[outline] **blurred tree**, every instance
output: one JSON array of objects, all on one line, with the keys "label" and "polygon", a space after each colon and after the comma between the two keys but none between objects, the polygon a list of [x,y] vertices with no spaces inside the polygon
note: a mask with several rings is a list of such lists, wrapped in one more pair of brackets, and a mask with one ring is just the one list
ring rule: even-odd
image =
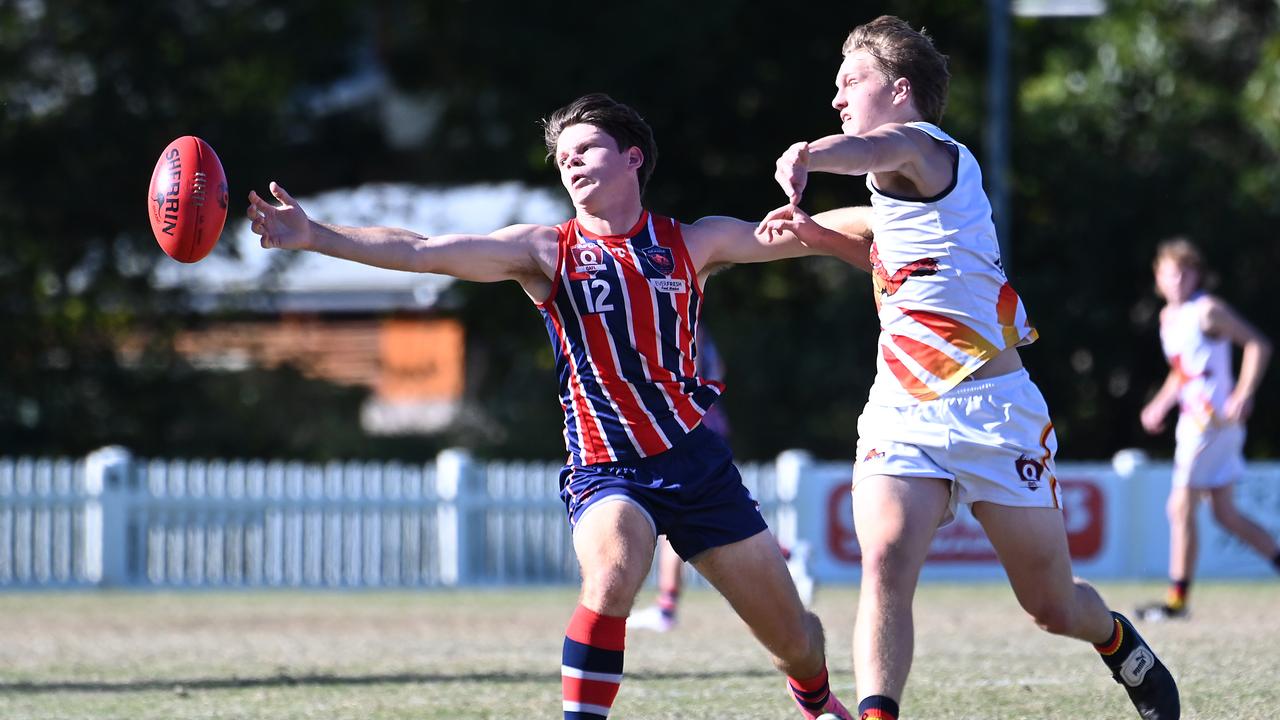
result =
[{"label": "blurred tree", "polygon": [[[658,0],[637,8],[571,0],[554,5],[472,0],[231,0],[119,5],[28,0],[0,5],[0,166],[0,305],[7,352],[0,353],[0,452],[75,452],[118,441],[144,454],[284,454],[318,458],[360,455],[426,456],[443,443],[464,444],[488,454],[553,457],[563,452],[550,355],[539,314],[514,284],[459,284],[448,292],[468,327],[469,399],[486,417],[443,438],[368,439],[358,429],[359,392],[314,383],[291,371],[215,374],[185,366],[172,352],[167,333],[184,321],[181,297],[149,287],[150,264],[161,260],[142,218],[142,181],[165,142],[188,132],[210,139],[227,168],[233,200],[277,178],[299,196],[375,180],[440,184],[512,179],[553,186],[537,120],[584,92],[604,91],[637,107],[655,128],[661,155],[646,204],[687,221],[710,213],[756,218],[783,200],[771,179],[773,158],[793,141],[839,131],[830,103],[841,43],[850,28],[887,11],[925,25],[951,59],[952,85],[945,126],[980,157],[987,67],[985,16],[968,3],[898,2],[805,5],[799,26],[772,5],[736,0],[705,4]],[[1067,459],[1100,458],[1125,445],[1169,445],[1141,437],[1136,411],[1164,372],[1155,337],[1149,258],[1157,240],[1179,231],[1198,238],[1225,279],[1221,293],[1276,337],[1265,289],[1280,248],[1268,231],[1276,220],[1280,141],[1280,43],[1274,2],[1123,0],[1098,19],[1017,21],[1011,41],[1016,88],[1013,147],[1014,276],[1043,337],[1023,355],[1050,400]],[[733,268],[711,279],[706,318],[728,363],[727,405],[741,457],[766,458],[786,447],[805,447],[824,457],[846,458],[872,375],[877,328],[865,276],[830,259]],[[804,201],[810,211],[867,201],[862,179],[817,176]],[[1252,450],[1276,455],[1278,384],[1269,378],[1253,427]],[[135,361],[122,367],[113,348],[142,329],[153,339]]]},{"label": "blurred tree", "polygon": [[[263,174],[264,152],[278,145],[308,150],[297,130],[304,120],[298,89],[335,78],[349,66],[349,28],[358,24],[357,3],[345,0],[125,3],[30,0],[0,4],[0,159],[0,253],[0,321],[5,350],[0,355],[0,453],[81,453],[106,443],[124,443],[142,454],[350,454],[359,448],[333,446],[331,431],[296,426],[316,399],[332,399],[337,413],[354,406],[341,390],[302,380],[291,370],[233,376],[194,370],[173,354],[170,333],[185,320],[181,294],[155,291],[148,279],[154,262],[171,262],[158,251],[143,218],[143,186],[159,153],[173,137],[194,133],[212,141],[227,168],[233,198],[243,198],[248,177]],[[130,341],[138,351],[123,364],[115,349]],[[343,431],[359,435],[357,414],[347,411]]]},{"label": "blurred tree", "polygon": [[[1023,78],[1015,148],[1017,284],[1043,332],[1043,339],[1024,354],[1042,382],[1064,441],[1064,458],[1101,458],[1124,446],[1149,447],[1168,457],[1171,439],[1145,437],[1137,420],[1139,410],[1167,373],[1159,347],[1151,261],[1158,241],[1182,233],[1197,241],[1222,279],[1216,290],[1273,338],[1280,334],[1269,291],[1280,250],[1273,231],[1278,218],[1280,86],[1276,69],[1280,14],[1275,3],[1131,0],[1109,4],[1106,15],[1089,21],[1023,22],[1019,28]],[[1262,387],[1250,435],[1253,454],[1276,456],[1280,392],[1274,370]]]}]

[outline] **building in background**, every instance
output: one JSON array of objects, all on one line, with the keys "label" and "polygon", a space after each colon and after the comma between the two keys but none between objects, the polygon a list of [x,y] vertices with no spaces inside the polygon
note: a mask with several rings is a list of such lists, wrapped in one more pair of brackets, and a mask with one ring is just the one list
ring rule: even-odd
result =
[{"label": "building in background", "polygon": [[[385,270],[315,254],[263,250],[239,213],[232,212],[219,244],[234,244],[234,253],[218,252],[196,264],[164,263],[156,269],[155,282],[160,287],[182,287],[190,296],[193,310],[208,320],[184,330],[176,340],[178,350],[198,366],[234,370],[290,364],[310,376],[336,383],[368,387],[372,391],[361,412],[361,424],[370,434],[430,434],[447,428],[458,416],[465,387],[465,330],[441,298],[454,279],[446,276]],[[298,200],[314,220],[351,225],[401,226],[427,235],[443,232],[485,233],[515,222],[553,224],[571,215],[561,199],[551,191],[507,183],[443,189],[391,184],[371,184]]]}]

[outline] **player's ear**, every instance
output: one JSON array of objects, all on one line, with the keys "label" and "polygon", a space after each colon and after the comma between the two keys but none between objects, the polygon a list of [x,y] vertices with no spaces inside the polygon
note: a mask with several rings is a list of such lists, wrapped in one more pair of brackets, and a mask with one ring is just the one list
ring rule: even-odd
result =
[{"label": "player's ear", "polygon": [[644,152],[637,146],[631,146],[626,152],[627,169],[634,169],[638,170],[644,163]]},{"label": "player's ear", "polygon": [[905,103],[909,98],[911,90],[911,85],[910,80],[904,77],[900,77],[892,83],[893,93],[892,97],[894,104],[898,104]]}]

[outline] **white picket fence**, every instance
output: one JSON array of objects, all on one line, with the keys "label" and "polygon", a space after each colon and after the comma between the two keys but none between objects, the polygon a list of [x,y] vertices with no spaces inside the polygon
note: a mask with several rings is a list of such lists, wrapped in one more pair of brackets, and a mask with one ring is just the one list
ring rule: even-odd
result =
[{"label": "white picket fence", "polygon": [[[0,458],[0,590],[93,587],[174,588],[379,588],[578,583],[578,574],[563,506],[558,497],[558,463],[480,460],[450,449],[429,463],[355,462],[320,464],[280,461],[138,459],[119,448],[104,448],[84,458]],[[1063,487],[1064,515],[1076,572],[1091,579],[1162,578],[1168,556],[1168,526],[1163,514],[1171,469],[1168,463],[1059,463],[1056,474]],[[859,576],[859,555],[848,493],[852,462],[817,462],[801,451],[785,451],[773,462],[738,465],[772,529],[785,546],[803,548],[810,572],[821,582],[855,582]],[[955,522],[937,531],[923,575],[925,580],[998,580],[1005,575],[979,524],[963,508]],[[1201,507],[1199,578],[1271,578],[1275,574],[1269,563],[1215,524],[1207,507]],[[1235,490],[1238,505],[1273,535],[1280,535],[1280,463],[1252,463]],[[706,585],[694,572],[685,573],[691,583]]]},{"label": "white picket fence", "polygon": [[[578,582],[578,574],[563,506],[557,495],[559,464],[542,462],[481,462],[458,450],[446,450],[432,463],[356,462],[320,464],[280,461],[136,459],[121,448],[104,448],[84,458],[0,458],[0,589],[94,587],[233,588],[264,587],[370,588]],[[794,516],[778,496],[774,464],[739,466],[771,525],[794,527]]]}]

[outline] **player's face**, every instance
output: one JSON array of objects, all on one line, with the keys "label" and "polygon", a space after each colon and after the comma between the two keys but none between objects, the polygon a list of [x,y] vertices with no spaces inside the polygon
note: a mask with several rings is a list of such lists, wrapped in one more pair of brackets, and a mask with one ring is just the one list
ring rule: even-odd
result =
[{"label": "player's face", "polygon": [[1178,303],[1185,301],[1194,293],[1199,283],[1199,274],[1194,268],[1182,265],[1176,260],[1167,257],[1158,262],[1155,273],[1155,278],[1158,292],[1168,301]]},{"label": "player's face", "polygon": [[593,199],[600,200],[600,196],[630,190],[639,192],[635,176],[643,159],[638,148],[629,148],[625,151],[619,150],[618,144],[608,133],[593,125],[584,123],[571,126],[563,130],[557,141],[556,161],[562,183],[577,207]]},{"label": "player's face", "polygon": [[876,67],[870,55],[864,51],[858,50],[846,56],[839,69],[836,79],[837,90],[832,105],[840,115],[842,131],[849,136],[864,133],[890,121],[893,110],[893,86]]}]

